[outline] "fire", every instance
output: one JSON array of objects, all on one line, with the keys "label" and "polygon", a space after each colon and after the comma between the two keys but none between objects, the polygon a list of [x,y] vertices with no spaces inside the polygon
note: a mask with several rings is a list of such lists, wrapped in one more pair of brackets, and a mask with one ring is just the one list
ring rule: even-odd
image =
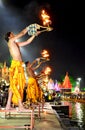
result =
[{"label": "fire", "polygon": [[50,67],[46,67],[44,71],[45,74],[49,74],[51,72],[51,68]]},{"label": "fire", "polygon": [[42,22],[43,20],[43,25],[48,26],[52,23],[50,19],[50,17],[45,10],[42,10],[41,12]]},{"label": "fire", "polygon": [[47,50],[43,50],[41,53],[42,57],[47,58],[49,57],[49,54]]}]

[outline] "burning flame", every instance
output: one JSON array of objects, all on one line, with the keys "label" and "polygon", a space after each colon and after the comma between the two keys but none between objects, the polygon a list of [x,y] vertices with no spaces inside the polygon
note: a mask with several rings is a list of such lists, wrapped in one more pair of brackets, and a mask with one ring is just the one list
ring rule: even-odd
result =
[{"label": "burning flame", "polygon": [[41,53],[42,57],[47,58],[49,57],[49,54],[47,50],[43,50]]},{"label": "burning flame", "polygon": [[49,74],[51,72],[51,68],[50,67],[46,67],[44,71],[45,74]]},{"label": "burning flame", "polygon": [[42,10],[41,12],[42,22],[43,20],[43,25],[49,26],[52,22],[51,23],[50,17],[45,10]]}]

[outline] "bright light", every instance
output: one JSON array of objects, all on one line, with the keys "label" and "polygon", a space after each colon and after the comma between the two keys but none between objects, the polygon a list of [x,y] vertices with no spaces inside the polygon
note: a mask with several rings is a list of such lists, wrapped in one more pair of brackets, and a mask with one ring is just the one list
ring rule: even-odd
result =
[{"label": "bright light", "polygon": [[77,79],[80,83],[81,79],[81,78],[77,78]]},{"label": "bright light", "polygon": [[81,104],[80,103],[76,103],[75,105],[76,109],[75,107],[76,111],[77,114],[76,115],[80,122],[82,120],[83,114],[81,108]]},{"label": "bright light", "polygon": [[77,78],[77,81],[76,83],[80,88],[80,84],[81,78],[79,78],[81,77]]},{"label": "bright light", "polygon": [[42,50],[41,55],[42,57],[47,58],[49,57],[49,54],[47,50]]},{"label": "bright light", "polygon": [[52,22],[50,19],[50,17],[45,10],[42,10],[41,12],[42,22],[43,20],[43,25],[49,26]]},{"label": "bright light", "polygon": [[79,81],[77,81],[76,84],[79,85]]}]

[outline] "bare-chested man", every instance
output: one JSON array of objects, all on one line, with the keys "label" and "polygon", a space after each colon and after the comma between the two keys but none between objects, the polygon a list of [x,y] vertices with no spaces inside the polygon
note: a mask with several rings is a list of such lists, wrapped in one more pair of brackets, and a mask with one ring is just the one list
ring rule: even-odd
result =
[{"label": "bare-chested man", "polygon": [[36,58],[32,63],[28,62],[30,61],[26,62],[26,67],[28,76],[28,80],[27,93],[27,97],[26,97],[28,101],[29,98],[32,103],[36,103],[36,102],[41,100],[42,98],[42,94],[43,94],[40,87],[39,87],[37,75],[35,74],[35,70],[39,68],[41,64],[49,60],[50,59],[46,59],[42,57],[38,58]]},{"label": "bare-chested man", "polygon": [[[9,77],[10,75],[10,83],[9,92],[6,108],[7,110],[11,109],[11,102],[13,102],[13,104],[18,105],[18,109],[21,111],[23,111],[26,109],[23,106],[22,99],[23,101],[23,93],[24,87],[26,82],[25,81],[24,70],[22,58],[20,50],[21,45],[22,46],[24,46],[31,43],[35,37],[35,35],[32,35],[30,38],[23,42],[17,42],[18,39],[25,35],[28,31],[28,27],[26,27],[26,28],[22,30],[19,34],[16,35],[15,36],[13,32],[8,32],[5,36],[5,40],[7,41],[10,54],[12,58],[12,60],[10,68],[9,69],[10,73]],[[36,37],[39,33],[40,34],[39,30],[36,34]]]}]

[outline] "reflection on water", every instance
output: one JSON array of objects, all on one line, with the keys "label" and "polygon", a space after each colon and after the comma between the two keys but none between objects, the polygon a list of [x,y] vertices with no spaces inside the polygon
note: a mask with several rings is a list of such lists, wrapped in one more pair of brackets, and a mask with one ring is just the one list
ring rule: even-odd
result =
[{"label": "reflection on water", "polygon": [[79,128],[80,127],[85,128],[85,104],[84,103],[76,102],[62,101],[62,104],[65,105],[69,105],[69,118],[70,116],[72,120],[78,121]]}]

